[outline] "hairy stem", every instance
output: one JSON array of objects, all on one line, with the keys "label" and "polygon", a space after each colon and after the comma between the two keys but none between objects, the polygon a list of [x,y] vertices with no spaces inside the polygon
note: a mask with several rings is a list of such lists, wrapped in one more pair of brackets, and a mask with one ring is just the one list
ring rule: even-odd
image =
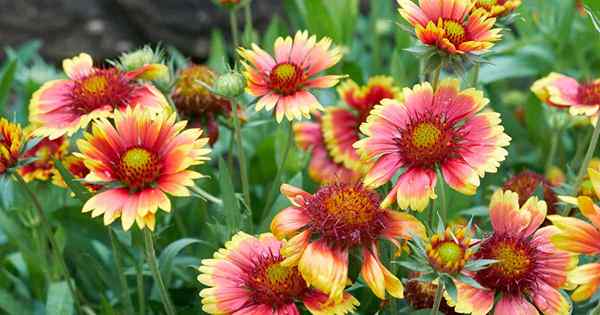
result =
[{"label": "hairy stem", "polygon": [[160,296],[165,310],[168,315],[175,315],[176,313],[175,309],[170,298],[169,293],[160,273],[160,272],[154,246],[154,242],[152,233],[147,227],[144,231],[144,236],[146,256],[147,261],[152,274],[159,288]]}]

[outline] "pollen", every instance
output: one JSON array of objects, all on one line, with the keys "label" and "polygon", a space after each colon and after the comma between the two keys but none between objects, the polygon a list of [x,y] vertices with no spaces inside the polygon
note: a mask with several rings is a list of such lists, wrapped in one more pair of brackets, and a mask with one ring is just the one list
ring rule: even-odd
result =
[{"label": "pollen", "polygon": [[582,104],[591,105],[600,105],[600,82],[598,83],[592,83],[583,85],[579,87],[578,93],[578,97]]},{"label": "pollen", "polygon": [[445,32],[445,35],[451,43],[457,45],[464,42],[466,38],[466,31],[463,25],[457,21],[451,20],[443,20],[443,28]]},{"label": "pollen", "polygon": [[293,94],[301,88],[301,84],[304,80],[304,73],[302,69],[297,65],[292,63],[282,63],[275,66],[271,72],[270,77],[270,85],[272,89],[281,94],[286,95]]},{"label": "pollen", "polygon": [[256,261],[256,265],[248,282],[247,286],[253,291],[255,299],[262,304],[278,306],[287,304],[299,297],[308,290],[308,286],[302,277],[296,266],[290,267],[282,266],[280,263],[283,258],[277,255],[267,255],[262,257],[258,257]]},{"label": "pollen", "polygon": [[98,94],[105,93],[103,92],[107,89],[108,83],[108,81],[106,77],[98,75],[93,75],[83,79],[82,83],[82,88],[87,92],[91,94]]},{"label": "pollen", "polygon": [[128,104],[127,100],[141,87],[136,84],[125,77],[124,73],[114,69],[96,69],[94,72],[83,78],[74,81],[74,87],[70,96],[73,108],[72,110],[80,114],[86,114],[96,109],[106,106],[110,106],[114,108],[119,108]]},{"label": "pollen", "polygon": [[495,267],[504,274],[511,277],[516,277],[521,275],[528,270],[531,264],[531,260],[528,258],[527,254],[524,249],[515,248],[507,244],[501,244],[496,248],[494,257],[498,260],[498,262]]},{"label": "pollen", "polygon": [[350,224],[362,224],[371,221],[378,211],[372,211],[372,200],[368,194],[364,194],[361,190],[353,187],[348,188],[333,192],[329,197],[325,199],[325,208],[329,213]]},{"label": "pollen", "polygon": [[441,132],[437,127],[430,123],[422,123],[417,126],[413,132],[412,137],[412,141],[413,145],[419,148],[429,148],[435,145],[439,140]]},{"label": "pollen", "polygon": [[431,167],[438,163],[443,163],[447,157],[451,157],[456,146],[454,144],[460,141],[460,135],[444,121],[443,117],[435,116],[430,117],[419,117],[405,128],[400,130],[400,137],[394,139],[398,145],[399,149],[406,158],[407,165],[425,167]]},{"label": "pollen", "polygon": [[123,183],[127,184],[130,188],[137,189],[143,188],[153,183],[160,173],[160,165],[158,157],[155,154],[144,148],[139,147],[135,147],[128,150],[123,154],[117,167],[117,173]]}]

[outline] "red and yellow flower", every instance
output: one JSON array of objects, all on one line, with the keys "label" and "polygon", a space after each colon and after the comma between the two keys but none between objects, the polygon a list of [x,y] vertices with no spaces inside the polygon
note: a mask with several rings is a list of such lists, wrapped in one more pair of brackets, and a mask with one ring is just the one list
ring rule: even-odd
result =
[{"label": "red and yellow flower", "polygon": [[423,44],[433,46],[450,54],[481,54],[490,49],[501,37],[501,29],[493,27],[497,19],[488,17],[487,13],[481,10],[471,11],[475,3],[471,0],[420,0],[418,6],[410,0],[398,0],[400,14],[415,28],[416,35]]},{"label": "red and yellow flower", "polygon": [[[507,152],[504,148],[510,141],[510,137],[504,133],[499,113],[481,110],[490,102],[483,97],[483,93],[474,89],[460,90],[459,81],[455,79],[446,79],[440,83],[435,92],[429,83],[418,84],[412,89],[404,89],[404,101],[384,100],[371,111],[366,123],[361,125],[361,132],[367,136],[354,144],[365,160],[374,164],[364,179],[364,183],[367,187],[376,188],[390,181],[400,170],[404,169],[393,188],[384,200],[382,206],[387,207],[396,200],[401,209],[410,208],[419,211],[425,209],[431,199],[435,199],[436,195],[434,190],[437,180],[443,180],[456,191],[469,195],[474,194],[480,182],[479,178],[484,176],[486,172],[496,172],[500,162],[505,159]],[[443,178],[437,178],[436,168],[440,168]]]},{"label": "red and yellow flower", "polygon": [[400,239],[409,239],[411,235],[425,236],[425,228],[414,216],[401,212],[382,209],[377,193],[357,184],[339,184],[322,187],[312,195],[298,188],[284,184],[281,188],[282,192],[293,204],[276,215],[271,224],[271,230],[279,239],[288,238],[280,252],[287,258],[281,263],[285,266],[297,266],[304,280],[317,289],[327,294],[334,301],[342,301],[344,289],[348,281],[349,250],[360,247],[363,259],[360,273],[363,279],[377,297],[385,299],[386,292],[396,298],[403,298],[403,286],[399,279],[386,268],[379,258],[378,251],[378,239],[387,239],[401,249]]},{"label": "red and yellow flower", "polygon": [[[68,145],[68,140],[64,135],[55,139],[44,138],[31,148],[23,153],[23,158],[32,159],[32,161],[22,166],[17,170],[26,182],[31,181],[35,179],[43,181],[47,180],[57,172],[54,160],[56,159],[60,160],[66,153]],[[32,127],[27,127],[24,132],[30,135],[34,128]]]},{"label": "red and yellow flower", "polygon": [[275,108],[276,121],[281,122],[284,116],[289,120],[306,118],[310,117],[311,112],[324,109],[316,97],[308,91],[312,89],[329,88],[335,86],[343,76],[337,75],[316,76],[321,72],[332,67],[340,61],[342,54],[339,48],[331,49],[332,39],[324,37],[317,42],[315,35],[309,37],[308,32],[298,31],[293,39],[289,37],[285,38],[279,37],[274,44],[275,58],[253,43],[252,49],[239,48],[238,53],[247,62],[243,63],[248,84],[247,90],[252,95],[260,98],[256,104],[256,111],[264,109],[270,111]]},{"label": "red and yellow flower", "polygon": [[[547,217],[560,231],[560,233],[552,237],[552,242],[559,248],[576,253],[596,256],[600,255],[600,209],[589,196],[579,196],[575,201],[582,214],[590,223],[580,219],[571,217],[564,217],[556,215]],[[568,274],[568,280],[572,283],[578,286],[572,294],[572,299],[577,302],[585,300],[589,298],[597,291],[600,286],[600,263],[590,263],[579,266]],[[590,167],[588,170],[596,195],[600,197],[600,172]]]},{"label": "red and yellow flower", "polygon": [[542,101],[552,106],[569,110],[570,115],[584,115],[591,118],[595,122],[598,118],[598,112],[600,108],[600,79],[584,83],[579,83],[576,79],[557,73],[551,73],[548,76],[537,81],[532,85],[531,89],[538,97]]},{"label": "red and yellow flower", "polygon": [[120,216],[124,230],[128,230],[135,221],[140,228],[148,227],[152,231],[155,225],[155,214],[159,208],[167,212],[171,211],[171,204],[167,194],[178,196],[190,196],[188,186],[194,186],[193,180],[203,176],[189,168],[208,160],[207,138],[200,138],[203,132],[199,129],[185,129],[186,121],[176,122],[176,115],[166,112],[156,115],[138,106],[133,109],[129,107],[124,111],[116,111],[114,115],[114,125],[105,118],[101,118],[93,124],[91,133],[85,133],[84,138],[78,141],[77,145],[81,153],[75,154],[82,159],[90,172],[85,178],[87,182],[114,187],[97,194],[88,200],[83,207],[83,212],[92,212],[92,218],[104,214],[104,222],[107,226]]},{"label": "red and yellow flower", "polygon": [[9,122],[6,118],[0,116],[0,175],[4,174],[9,169],[15,166],[17,163],[21,154],[21,151],[25,143],[26,139],[24,132],[19,124]]},{"label": "red and yellow flower", "polygon": [[504,16],[508,14],[513,11],[522,4],[522,0],[475,0],[474,10],[480,10],[484,13],[491,17],[499,17]]},{"label": "red and yellow flower", "polygon": [[487,268],[474,272],[472,276],[483,288],[478,288],[456,281],[458,294],[455,302],[445,295],[450,305],[455,306],[456,312],[481,315],[488,314],[494,308],[493,314],[500,315],[510,314],[531,315],[539,314],[538,309],[545,315],[570,314],[570,303],[558,289],[568,286],[567,273],[577,265],[577,255],[558,249],[550,240],[561,233],[557,227],[551,226],[539,228],[546,218],[546,203],[531,196],[523,206],[519,208],[519,197],[515,192],[498,190],[494,194],[490,203],[490,217],[494,233],[481,242],[479,251],[475,254],[474,259],[490,259],[498,261]]},{"label": "red and yellow flower", "polygon": [[[61,162],[65,168],[74,178],[74,179],[84,181],[85,177],[90,173],[90,169],[86,166],[82,158],[72,154],[68,154],[62,158]],[[53,184],[63,188],[67,188],[68,187],[61,174],[55,167],[53,170],[52,180]],[[90,183],[83,182],[82,184],[89,190],[94,192],[100,190],[102,186]]]},{"label": "red and yellow flower", "polygon": [[280,253],[283,243],[275,238],[272,234],[262,234],[257,238],[240,231],[230,241],[226,242],[225,247],[217,251],[212,259],[204,259],[199,269],[198,281],[207,286],[199,293],[202,298],[203,311],[209,314],[222,314],[226,315],[241,314],[256,315],[279,314],[301,314],[296,302],[301,302],[313,315],[341,315],[352,313],[359,302],[348,293],[343,293],[341,300],[337,302],[329,300],[325,294],[316,289],[310,287],[302,277],[297,267],[283,265],[284,258]]},{"label": "red and yellow flower", "polygon": [[473,253],[471,246],[471,232],[466,225],[461,227],[447,228],[443,233],[435,234],[428,239],[425,248],[428,260],[433,268],[437,271],[452,274],[456,274],[462,271],[467,261],[472,257]]},{"label": "red and yellow flower", "polygon": [[124,72],[114,68],[103,69],[94,67],[92,59],[89,55],[83,53],[78,56],[63,61],[63,68],[68,78],[64,80],[55,80],[47,82],[37,91],[33,95],[29,106],[31,123],[40,126],[34,133],[35,136],[48,137],[52,140],[66,134],[71,135],[81,128],[85,128],[91,120],[102,117],[110,117],[115,109],[124,109],[128,106],[140,106],[157,112],[168,106],[166,99],[157,89],[150,84],[137,83],[136,79],[148,72],[152,73],[155,69],[154,65],[147,65],[134,71]]}]

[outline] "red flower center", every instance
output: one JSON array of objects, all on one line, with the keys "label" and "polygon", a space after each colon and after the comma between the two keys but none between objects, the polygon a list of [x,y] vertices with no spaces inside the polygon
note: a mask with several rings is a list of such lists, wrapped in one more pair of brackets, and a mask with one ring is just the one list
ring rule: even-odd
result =
[{"label": "red flower center", "polygon": [[591,83],[589,84],[585,84],[580,86],[578,92],[578,97],[581,104],[590,105],[600,105],[600,83]]},{"label": "red flower center", "polygon": [[466,31],[463,25],[457,21],[451,20],[444,20],[442,26],[445,32],[445,36],[449,41],[455,45],[458,45],[466,41]]},{"label": "red flower center", "polygon": [[75,81],[73,91],[71,96],[74,107],[73,110],[80,114],[86,114],[94,110],[105,106],[118,107],[122,107],[127,105],[127,101],[137,87],[126,78],[123,73],[115,69],[97,69],[92,73],[85,77]]},{"label": "red flower center", "polygon": [[340,184],[322,187],[317,193],[307,200],[307,211],[311,219],[310,225],[313,232],[318,234],[327,241],[345,247],[349,247],[361,244],[369,243],[376,240],[385,226],[385,211],[379,207],[380,201],[376,192],[368,190],[360,185]]},{"label": "red flower center", "polygon": [[536,258],[538,250],[530,244],[529,240],[524,238],[512,236],[500,235],[494,235],[483,242],[477,255],[478,259],[494,259],[499,261],[488,268],[477,272],[475,279],[482,285],[488,288],[502,291],[504,293],[517,295],[527,291],[535,285],[537,279],[536,266]]},{"label": "red flower center", "polygon": [[503,186],[503,190],[510,190],[519,194],[519,205],[523,206],[528,199],[535,194],[539,188],[543,194],[543,198],[548,205],[548,214],[552,214],[556,213],[556,205],[558,202],[558,198],[550,182],[541,175],[531,171],[525,170],[507,180]]},{"label": "red flower center", "polygon": [[276,308],[293,303],[295,299],[300,299],[308,290],[307,284],[296,267],[283,267],[280,263],[284,258],[276,253],[271,253],[261,257],[257,257],[254,270],[252,270],[246,285],[253,293],[254,302],[258,304],[272,305]]},{"label": "red flower center", "polygon": [[440,163],[452,156],[456,149],[459,139],[459,135],[455,129],[440,116],[433,116],[429,117],[422,117],[411,123],[404,129],[400,130],[401,136],[395,140],[399,147],[399,150],[404,158],[408,166],[433,167],[436,163]]},{"label": "red flower center", "polygon": [[158,156],[154,153],[144,148],[138,147],[134,147],[127,150],[121,157],[117,165],[117,173],[121,182],[125,183],[130,188],[135,190],[144,188],[153,183],[159,175],[161,167]]},{"label": "red flower center", "polygon": [[301,87],[301,85],[305,78],[303,70],[297,65],[293,63],[280,63],[273,68],[270,74],[270,88],[280,94],[285,95],[289,95],[294,93],[298,91]]}]

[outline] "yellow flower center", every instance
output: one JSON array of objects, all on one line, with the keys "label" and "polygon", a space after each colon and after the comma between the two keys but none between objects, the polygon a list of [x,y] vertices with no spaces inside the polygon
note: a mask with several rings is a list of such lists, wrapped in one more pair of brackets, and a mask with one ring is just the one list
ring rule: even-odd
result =
[{"label": "yellow flower center", "polygon": [[324,202],[325,208],[329,213],[338,218],[343,222],[347,224],[362,224],[370,222],[375,218],[379,211],[374,211],[374,209],[379,210],[379,208],[373,206],[373,201],[370,195],[364,193],[364,191],[356,189],[353,187],[346,187],[348,188],[338,190],[332,193]]},{"label": "yellow flower center", "polygon": [[429,148],[434,146],[438,142],[440,138],[441,132],[437,127],[430,123],[426,122],[418,125],[414,130],[412,136],[412,144],[417,147],[423,149]]},{"label": "yellow flower center", "polygon": [[282,63],[275,66],[272,70],[269,78],[270,80],[270,87],[278,93],[285,95],[293,94],[301,88],[301,84],[304,78],[304,74],[302,70],[298,65],[291,63]]},{"label": "yellow flower center", "polygon": [[135,148],[128,149],[122,156],[117,168],[117,173],[119,176],[121,181],[126,184],[131,188],[136,189],[143,188],[154,182],[160,173],[160,165],[158,157],[153,153],[144,148],[138,147],[133,147]]},{"label": "yellow flower center", "polygon": [[266,256],[261,257],[257,257],[257,262],[256,269],[252,271],[252,275],[246,285],[254,294],[254,298],[261,303],[276,306],[293,303],[293,300],[300,298],[308,289],[306,282],[302,277],[296,266],[292,267],[285,267],[281,265],[279,258]]},{"label": "yellow flower center", "polygon": [[83,83],[82,81],[82,86],[85,91],[91,94],[100,94],[104,92],[108,86],[108,80],[103,76],[92,75],[84,79]]},{"label": "yellow flower center", "polygon": [[451,20],[444,20],[443,24],[443,28],[445,32],[445,35],[448,40],[455,45],[457,45],[465,41],[466,33],[465,29],[461,23]]},{"label": "yellow flower center", "polygon": [[267,278],[272,285],[276,285],[286,281],[289,277],[291,273],[292,269],[292,268],[282,266],[282,265],[278,263],[272,265],[267,268],[266,273]]},{"label": "yellow flower center", "polygon": [[463,257],[463,251],[461,247],[457,244],[451,241],[448,241],[441,244],[437,249],[440,257],[443,264],[447,264],[460,263]]},{"label": "yellow flower center", "polygon": [[511,246],[507,244],[500,244],[495,250],[494,258],[499,261],[495,265],[497,269],[506,276],[517,277],[521,275],[527,271],[531,265],[531,261],[528,256],[526,252],[522,249]]}]

